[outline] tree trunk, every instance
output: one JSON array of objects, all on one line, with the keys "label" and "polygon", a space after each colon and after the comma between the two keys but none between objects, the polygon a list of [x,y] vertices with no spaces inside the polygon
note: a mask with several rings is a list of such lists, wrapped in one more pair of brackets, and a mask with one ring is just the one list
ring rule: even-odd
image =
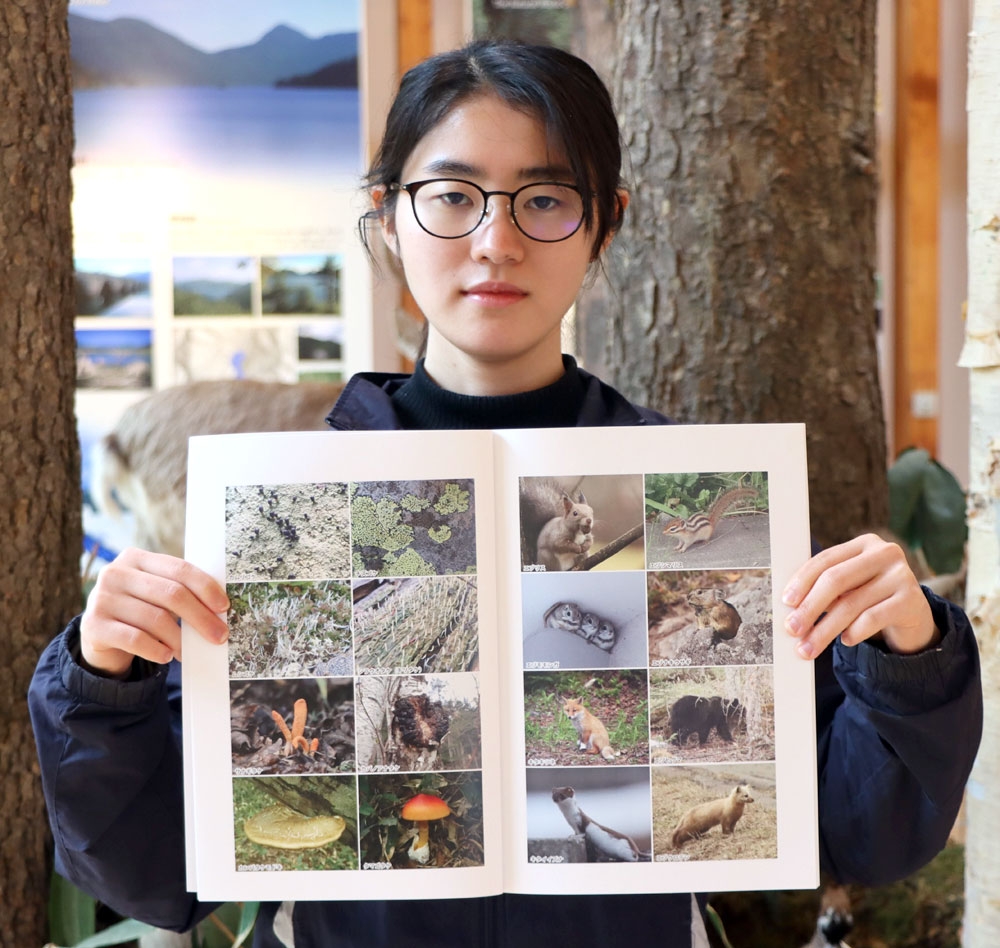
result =
[{"label": "tree trunk", "polygon": [[976,0],[970,45],[968,106],[968,212],[969,290],[965,345],[960,363],[970,368],[971,423],[970,428],[969,567],[966,604],[974,623],[982,657],[985,710],[983,739],[967,795],[966,899],[963,944],[967,948],[992,948],[1000,942],[1000,857],[995,844],[1000,828],[1000,655],[997,644],[1000,637],[1000,156],[1000,0]]},{"label": "tree trunk", "polygon": [[[690,423],[806,421],[808,428],[812,532],[823,543],[835,542],[887,521],[885,431],[877,378],[874,281],[876,183],[874,165],[875,0],[622,0],[617,21],[615,96],[632,165],[626,172],[632,196],[626,224],[607,263],[608,292],[581,303],[583,352],[588,366],[610,377],[628,395]],[[602,344],[594,345],[595,322],[604,329]]]},{"label": "tree trunk", "polygon": [[0,874],[3,908],[0,912],[0,947],[31,948],[44,944],[49,863],[48,836],[25,695],[39,651],[80,605],[81,498],[78,446],[74,418],[74,306],[70,212],[73,135],[66,0],[0,2],[0,327],[0,531],[3,541],[0,599],[4,603],[1,631],[4,658],[0,665],[0,811],[5,829],[0,836]]}]

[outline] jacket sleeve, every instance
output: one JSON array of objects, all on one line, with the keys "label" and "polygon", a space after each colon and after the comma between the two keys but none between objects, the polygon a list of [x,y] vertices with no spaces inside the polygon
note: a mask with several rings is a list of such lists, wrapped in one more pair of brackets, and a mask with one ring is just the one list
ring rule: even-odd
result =
[{"label": "jacket sleeve", "polygon": [[936,623],[944,635],[938,647],[913,656],[896,656],[868,642],[852,649],[838,642],[816,664],[821,866],[839,881],[878,885],[902,878],[928,862],[943,847],[954,823],[981,738],[983,709],[978,651],[971,625],[962,610],[925,590]]},{"label": "jacket sleeve", "polygon": [[214,908],[201,904],[185,890],[185,857],[182,766],[179,733],[179,691],[165,668],[138,662],[131,680],[122,682],[91,675],[76,662],[80,625],[78,618],[42,652],[28,695],[46,802],[55,845],[57,871],[79,887],[126,916],[168,929],[185,930]]}]

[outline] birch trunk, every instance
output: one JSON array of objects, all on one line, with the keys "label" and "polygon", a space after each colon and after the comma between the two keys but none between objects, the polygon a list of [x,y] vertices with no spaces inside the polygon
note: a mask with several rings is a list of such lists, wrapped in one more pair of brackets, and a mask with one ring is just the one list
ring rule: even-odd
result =
[{"label": "birch trunk", "polygon": [[970,369],[970,462],[968,611],[972,617],[982,655],[985,704],[984,737],[967,793],[966,899],[963,944],[968,948],[995,948],[1000,942],[1000,853],[995,842],[1000,836],[1000,638],[1000,0],[975,0],[970,45],[968,108],[968,226],[969,282],[966,339],[960,363]]}]

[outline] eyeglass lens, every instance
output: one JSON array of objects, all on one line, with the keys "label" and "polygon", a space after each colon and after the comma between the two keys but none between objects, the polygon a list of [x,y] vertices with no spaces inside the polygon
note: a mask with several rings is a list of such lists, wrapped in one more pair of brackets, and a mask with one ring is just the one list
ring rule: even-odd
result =
[{"label": "eyeglass lens", "polygon": [[[485,194],[473,183],[452,179],[441,179],[422,183],[411,194],[415,214],[419,225],[432,234],[444,238],[464,237],[478,226],[485,214]],[[572,188],[551,183],[531,184],[515,192],[512,209],[515,222],[526,235],[536,240],[552,242],[566,239],[578,229],[583,217],[583,203],[580,194]]]}]

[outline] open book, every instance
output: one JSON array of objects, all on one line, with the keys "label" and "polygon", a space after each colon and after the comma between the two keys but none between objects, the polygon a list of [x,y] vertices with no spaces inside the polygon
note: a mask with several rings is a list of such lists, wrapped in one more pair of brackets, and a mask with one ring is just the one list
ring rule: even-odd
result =
[{"label": "open book", "polygon": [[185,628],[183,673],[189,887],[205,899],[387,899],[463,897],[500,893],[621,893],[814,887],[818,882],[813,672],[784,631],[780,590],[809,553],[804,429],[799,424],[486,431],[317,433],[213,436],[190,440],[187,557],[225,583],[231,601],[229,646],[212,646]]}]

